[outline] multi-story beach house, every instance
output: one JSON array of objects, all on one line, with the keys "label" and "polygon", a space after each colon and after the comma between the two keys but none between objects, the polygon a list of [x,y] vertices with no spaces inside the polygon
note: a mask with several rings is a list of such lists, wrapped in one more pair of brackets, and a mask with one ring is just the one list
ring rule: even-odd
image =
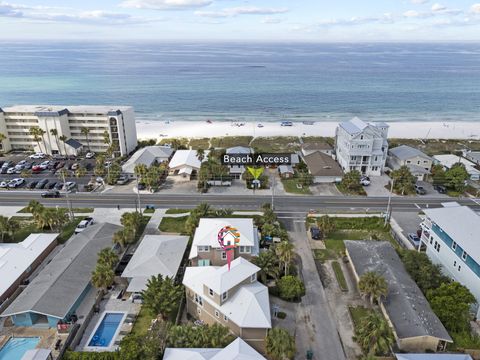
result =
[{"label": "multi-story beach house", "polygon": [[189,257],[192,266],[224,266],[227,262],[227,255],[220,245],[217,237],[220,230],[226,226],[230,226],[236,229],[240,235],[240,239],[238,245],[234,250],[234,258],[242,257],[248,260],[259,254],[259,240],[258,229],[254,224],[252,218],[201,218],[195,233]]},{"label": "multi-story beach house", "polygon": [[388,155],[388,165],[392,170],[396,170],[403,166],[407,166],[412,174],[417,177],[418,180],[422,181],[430,173],[433,162],[433,159],[421,151],[415,148],[406,145],[403,145],[390,149]]},{"label": "multi-story beach house", "polygon": [[389,126],[385,123],[367,123],[356,117],[349,121],[340,123],[336,130],[335,150],[337,159],[344,172],[357,170],[366,175],[381,175],[386,162],[388,149],[388,143],[387,138]]},{"label": "multi-story beach house", "polygon": [[[3,151],[18,150],[30,150],[50,154],[77,155],[81,147],[83,151],[105,152],[109,145],[105,143],[104,133],[107,132],[111,143],[116,144],[118,149],[117,155],[127,155],[137,147],[137,137],[134,111],[132,107],[124,106],[74,106],[40,105],[19,105],[0,109],[0,132],[7,137],[2,143]],[[30,129],[39,127],[44,133],[37,142],[30,133]],[[88,129],[88,134],[85,134],[84,128]]]},{"label": "multi-story beach house", "polygon": [[240,257],[232,261],[230,271],[227,265],[220,267],[211,266],[197,267],[187,267],[183,281],[186,291],[186,309],[189,314],[209,325],[217,323],[227,327],[232,333],[241,338],[258,351],[264,351],[264,343],[267,332],[271,327],[269,296],[267,287],[257,281],[257,272],[261,269],[243,258]]},{"label": "multi-story beach house", "polygon": [[480,232],[480,216],[467,206],[461,206],[457,203],[445,203],[443,208],[429,209],[423,209],[426,217],[422,224],[422,233],[421,240],[426,246],[426,253],[433,263],[441,265],[444,273],[451,278],[459,282],[465,286],[470,290],[477,300],[477,304],[474,309],[477,319],[480,315],[480,264],[480,249],[478,246],[478,239]]}]

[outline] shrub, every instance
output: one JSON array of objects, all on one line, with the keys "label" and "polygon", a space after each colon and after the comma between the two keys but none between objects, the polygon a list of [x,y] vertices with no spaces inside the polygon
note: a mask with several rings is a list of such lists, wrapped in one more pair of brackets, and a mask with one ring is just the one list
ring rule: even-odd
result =
[{"label": "shrub", "polygon": [[290,275],[288,275],[281,278],[277,283],[280,298],[287,301],[293,301],[298,300],[305,295],[305,287],[302,281],[297,277]]}]

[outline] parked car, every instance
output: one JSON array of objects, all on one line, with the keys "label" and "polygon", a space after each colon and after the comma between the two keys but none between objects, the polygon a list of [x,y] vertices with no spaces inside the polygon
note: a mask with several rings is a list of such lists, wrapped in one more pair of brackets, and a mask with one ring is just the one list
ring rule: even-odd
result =
[{"label": "parked car", "polygon": [[427,192],[425,188],[423,186],[419,185],[416,184],[415,186],[415,190],[418,195],[425,195]]},{"label": "parked car", "polygon": [[371,183],[371,181],[369,177],[367,176],[362,176],[360,180],[361,185],[365,186],[369,186]]},{"label": "parked car", "polygon": [[9,168],[8,168],[6,173],[9,174],[14,174],[16,170],[15,167],[11,167]]},{"label": "parked car", "polygon": [[418,247],[418,246],[420,243],[420,239],[418,235],[414,233],[409,233],[408,236],[409,241],[413,244],[413,245]]},{"label": "parked car", "polygon": [[446,187],[441,185],[435,185],[434,188],[437,192],[441,194],[445,194],[447,191]]},{"label": "parked car", "polygon": [[77,170],[79,168],[79,164],[78,163],[74,163],[73,165],[72,163],[71,170]]},{"label": "parked car", "polygon": [[72,182],[68,181],[70,182],[65,182],[64,187],[63,185],[64,190],[69,191],[70,191],[75,188],[77,184],[74,182]]},{"label": "parked car", "polygon": [[46,156],[47,155],[41,152],[38,152],[29,156],[30,159],[44,159]]},{"label": "parked car", "polygon": [[86,155],[86,159],[92,159],[95,155],[95,153],[93,152],[88,152]]},{"label": "parked car", "polygon": [[1,181],[0,184],[0,188],[7,188],[8,186],[8,182],[4,181]]},{"label": "parked car", "polygon": [[54,187],[55,190],[60,190],[64,187],[64,183],[60,182],[59,182],[55,184]]},{"label": "parked car", "polygon": [[64,161],[61,161],[55,166],[56,170],[62,169],[60,168],[64,167],[65,163]]},{"label": "parked car", "polygon": [[56,167],[59,163],[59,161],[51,161],[48,166],[48,169],[56,169]]},{"label": "parked car", "polygon": [[28,169],[27,170],[32,168],[33,164],[32,162],[25,162],[24,167],[24,169]]},{"label": "parked car", "polygon": [[120,175],[117,181],[118,186],[119,185],[123,185],[127,183],[128,183],[129,179],[127,175],[121,174],[123,175]]},{"label": "parked car", "polygon": [[25,183],[25,179],[23,178],[14,178],[16,179],[12,179],[8,184],[8,187],[11,188],[16,188],[24,184]]},{"label": "parked car", "polygon": [[281,126],[293,126],[293,123],[290,121],[282,121],[281,124]]},{"label": "parked car", "polygon": [[321,240],[322,236],[321,234],[321,230],[316,226],[311,226],[310,229],[310,231],[312,239],[317,240]]},{"label": "parked car", "polygon": [[89,226],[93,225],[94,223],[94,219],[91,217],[86,217],[79,223],[75,230],[75,234],[77,234],[83,231]]},{"label": "parked car", "polygon": [[54,189],[54,188],[57,183],[56,181],[53,181],[49,183],[45,188],[52,190],[50,189]]},{"label": "parked car", "polygon": [[43,192],[41,195],[42,198],[56,198],[60,197],[60,192],[57,190],[50,190],[46,192]]},{"label": "parked car", "polygon": [[32,189],[34,189],[38,183],[38,180],[35,180],[31,181],[29,184],[28,182],[27,188]]},{"label": "parked car", "polygon": [[35,189],[43,189],[48,183],[48,179],[43,179],[39,181],[35,187]]}]

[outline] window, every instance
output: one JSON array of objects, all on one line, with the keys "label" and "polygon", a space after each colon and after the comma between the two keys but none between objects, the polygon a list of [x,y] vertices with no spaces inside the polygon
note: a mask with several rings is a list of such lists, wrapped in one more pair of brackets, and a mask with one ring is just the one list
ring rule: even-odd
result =
[{"label": "window", "polygon": [[436,241],[435,240],[434,248],[438,253],[440,250],[440,243],[439,243]]},{"label": "window", "polygon": [[464,250],[462,253],[462,259],[465,260],[466,260],[468,255]]},{"label": "window", "polygon": [[455,261],[454,260],[453,266],[456,267],[457,262]]},{"label": "window", "polygon": [[227,323],[228,319],[228,318],[225,314],[224,317],[224,321],[226,321]]},{"label": "window", "polygon": [[249,246],[240,246],[240,251],[238,252],[243,253],[250,253],[251,251],[251,247]]},{"label": "window", "polygon": [[252,282],[256,281],[257,277],[256,273],[254,274],[252,274],[250,278],[251,282]]},{"label": "window", "polygon": [[457,246],[457,244],[454,240],[452,243],[452,246],[451,246],[453,250],[456,250]]},{"label": "window", "polygon": [[434,237],[430,236],[430,244],[434,243],[433,242],[433,238]]},{"label": "window", "polygon": [[209,295],[213,297],[214,295],[214,293],[212,289],[209,289]]},{"label": "window", "polygon": [[197,248],[199,253],[200,252],[208,252],[210,251],[210,247],[208,246],[199,246]]},{"label": "window", "polygon": [[228,297],[228,292],[224,292],[223,294],[222,292],[222,301],[226,300]]},{"label": "window", "polygon": [[215,310],[215,315],[218,319],[219,317],[219,311],[217,310]]},{"label": "window", "polygon": [[458,269],[459,272],[461,270],[461,266],[459,264]]},{"label": "window", "polygon": [[412,162],[409,160],[407,160],[406,163],[409,164]]},{"label": "window", "polygon": [[364,138],[364,136],[362,134],[360,138],[362,141]]},{"label": "window", "polygon": [[202,297],[197,294],[196,293],[194,299],[196,303],[203,307],[203,301]]},{"label": "window", "polygon": [[227,258],[226,252],[224,250],[221,254],[221,258],[222,260],[226,260]]}]

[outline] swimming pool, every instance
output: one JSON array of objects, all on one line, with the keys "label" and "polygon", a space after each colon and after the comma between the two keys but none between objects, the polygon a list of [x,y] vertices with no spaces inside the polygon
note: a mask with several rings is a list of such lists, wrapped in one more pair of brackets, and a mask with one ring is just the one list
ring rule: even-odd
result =
[{"label": "swimming pool", "polygon": [[105,314],[99,325],[97,327],[94,334],[90,340],[88,344],[89,347],[110,347],[111,343],[114,338],[117,331],[126,313],[105,313]]},{"label": "swimming pool", "polygon": [[0,350],[0,360],[21,360],[23,356],[28,350],[35,349],[40,340],[40,337],[11,337],[7,342]]}]

